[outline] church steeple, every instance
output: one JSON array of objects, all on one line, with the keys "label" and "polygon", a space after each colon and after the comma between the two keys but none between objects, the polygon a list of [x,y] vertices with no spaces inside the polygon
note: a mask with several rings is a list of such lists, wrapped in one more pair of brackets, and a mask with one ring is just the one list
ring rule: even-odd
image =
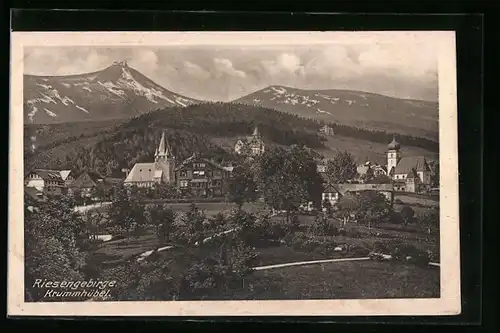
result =
[{"label": "church steeple", "polygon": [[162,132],[162,134],[159,145],[155,153],[155,160],[157,161],[161,159],[165,160],[168,159],[173,159],[175,158],[172,153],[169,146],[168,145],[165,138],[165,132]]},{"label": "church steeple", "polygon": [[256,137],[259,136],[260,136],[259,129],[258,131],[258,127],[257,125],[254,129],[252,136]]}]

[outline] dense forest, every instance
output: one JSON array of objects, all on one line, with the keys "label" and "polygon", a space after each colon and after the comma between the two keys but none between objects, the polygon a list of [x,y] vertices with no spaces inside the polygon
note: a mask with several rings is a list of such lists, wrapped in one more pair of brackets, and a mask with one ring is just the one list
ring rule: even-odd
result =
[{"label": "dense forest", "polygon": [[[306,146],[313,149],[324,148],[325,138],[317,131],[325,124],[320,121],[301,117],[256,106],[230,103],[205,103],[190,106],[185,108],[177,107],[156,110],[125,122],[104,124],[87,122],[80,125],[73,124],[41,125],[31,125],[25,128],[25,164],[27,169],[34,167],[43,168],[68,168],[77,172],[87,169],[96,170],[108,176],[123,176],[121,169],[130,168],[137,162],[152,161],[162,131],[164,131],[174,153],[178,160],[182,160],[197,152],[222,164],[233,162],[238,158],[230,152],[226,151],[211,141],[211,137],[228,137],[233,138],[249,135],[256,125],[268,145],[276,144],[288,146],[295,145]],[[339,124],[329,123],[337,136],[356,138],[374,142],[387,143],[392,139],[393,133],[356,128]],[[397,140],[403,145],[419,147],[432,151],[438,151],[438,143],[426,139],[401,135],[397,135]],[[35,146],[34,152],[31,145]]]}]

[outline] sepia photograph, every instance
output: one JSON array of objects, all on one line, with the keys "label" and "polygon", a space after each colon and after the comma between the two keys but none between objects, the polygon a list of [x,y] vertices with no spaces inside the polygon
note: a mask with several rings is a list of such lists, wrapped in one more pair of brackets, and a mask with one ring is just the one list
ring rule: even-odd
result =
[{"label": "sepia photograph", "polygon": [[9,313],[34,315],[340,315],[439,315],[460,314],[460,288],[455,43],[454,32],[383,31],[375,32],[194,32],[12,33],[9,252]]}]

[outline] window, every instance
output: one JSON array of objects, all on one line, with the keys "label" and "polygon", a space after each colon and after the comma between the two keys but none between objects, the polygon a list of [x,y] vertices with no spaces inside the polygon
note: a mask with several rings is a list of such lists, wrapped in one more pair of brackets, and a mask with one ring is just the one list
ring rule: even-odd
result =
[{"label": "window", "polygon": [[187,171],[185,170],[181,170],[180,173],[180,177],[187,177]]},{"label": "window", "polygon": [[180,187],[185,188],[188,186],[188,182],[187,180],[183,180],[181,181],[180,182]]},{"label": "window", "polygon": [[203,168],[205,167],[205,163],[194,163],[193,166],[193,168]]},{"label": "window", "polygon": [[198,176],[203,176],[205,175],[205,171],[203,170],[195,170],[194,172],[193,170],[193,175]]}]

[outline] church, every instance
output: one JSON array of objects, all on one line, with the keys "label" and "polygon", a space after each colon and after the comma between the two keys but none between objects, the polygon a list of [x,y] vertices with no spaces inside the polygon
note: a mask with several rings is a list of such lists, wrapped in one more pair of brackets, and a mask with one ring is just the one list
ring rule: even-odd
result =
[{"label": "church", "polygon": [[155,161],[148,163],[136,163],[125,179],[124,184],[140,187],[152,187],[156,184],[171,184],[175,183],[175,175],[176,159],[166,141],[164,132],[163,131],[159,145],[155,152]]},{"label": "church", "polygon": [[426,156],[402,156],[400,144],[396,140],[394,136],[393,139],[388,145],[387,158],[387,174],[394,182],[394,191],[415,192],[426,192],[430,190],[431,186],[431,170],[425,157]]},{"label": "church", "polygon": [[239,139],[236,143],[234,147],[234,152],[240,155],[253,156],[258,156],[263,154],[265,150],[265,145],[263,140],[259,132],[258,127],[255,127],[252,135],[242,139]]},{"label": "church", "polygon": [[167,142],[163,131],[159,145],[155,152],[155,161],[148,163],[136,163],[125,179],[124,185],[150,188],[156,185],[171,185],[177,188],[181,193],[188,194],[198,197],[220,197],[224,196],[228,189],[229,181],[233,168],[220,165],[195,153],[190,157],[178,163]]}]

